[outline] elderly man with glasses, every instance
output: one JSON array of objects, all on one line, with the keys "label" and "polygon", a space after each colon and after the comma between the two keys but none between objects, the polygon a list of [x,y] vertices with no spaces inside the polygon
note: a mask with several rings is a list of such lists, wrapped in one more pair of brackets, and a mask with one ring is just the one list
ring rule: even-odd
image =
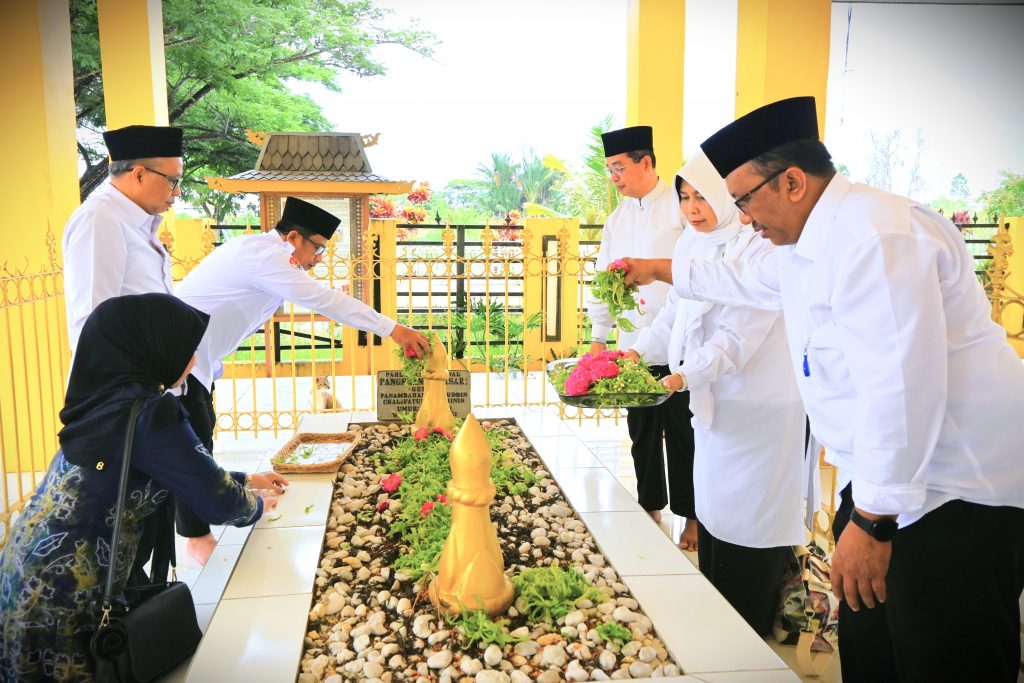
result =
[{"label": "elderly man with glasses", "polygon": [[[604,270],[616,259],[641,253],[651,257],[671,253],[683,229],[677,198],[673,189],[658,177],[653,149],[653,132],[651,126],[634,126],[602,134],[607,172],[624,199],[606,220],[595,269]],[[688,519],[679,543],[682,550],[696,550],[697,536],[692,478],[693,460],[693,431],[690,420],[688,392],[681,391],[659,407],[628,409],[627,424],[632,443],[631,452],[637,478],[638,502],[659,523],[662,509],[668,504],[673,513]],[[645,357],[656,377],[668,376],[667,358],[661,345],[645,343],[652,323],[665,303],[669,287],[660,282],[640,287],[639,302],[644,314],[626,313],[636,330],[619,328],[616,339],[619,350],[634,349]],[[592,325],[590,352],[603,351],[614,323],[605,304],[591,301],[589,309]],[[666,483],[666,450],[668,455],[668,479]]]},{"label": "elderly man with glasses", "polygon": [[[212,453],[215,418],[212,396],[214,383],[223,373],[222,359],[235,351],[243,340],[261,327],[287,299],[340,323],[393,340],[397,344],[419,355],[429,350],[427,339],[421,334],[382,315],[371,307],[339,290],[324,286],[306,273],[320,262],[340,222],[339,218],[321,207],[294,197],[287,197],[280,222],[274,228],[264,233],[234,238],[218,248],[189,273],[177,287],[176,294],[187,303],[210,315],[208,329],[197,351],[197,363],[186,383],[187,393],[183,399],[196,434]],[[178,506],[178,533],[188,538],[187,552],[203,565],[217,545],[208,525],[190,511]],[[283,479],[271,483],[279,492],[286,483]]]},{"label": "elderly man with glasses", "polygon": [[151,293],[172,293],[171,269],[169,256],[157,236],[163,213],[171,209],[179,193],[183,170],[182,153],[182,129],[171,127],[134,125],[106,132],[103,136],[110,158],[108,181],[97,189],[73,212],[66,225],[63,240],[65,297],[70,347],[74,352],[82,325],[95,307],[107,299],[121,295]]}]

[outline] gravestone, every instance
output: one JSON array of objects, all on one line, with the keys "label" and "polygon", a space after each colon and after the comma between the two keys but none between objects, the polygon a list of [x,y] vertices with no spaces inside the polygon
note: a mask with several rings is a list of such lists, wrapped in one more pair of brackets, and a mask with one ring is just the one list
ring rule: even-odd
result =
[{"label": "gravestone", "polygon": [[[408,386],[400,370],[382,370],[377,372],[377,419],[381,421],[397,420],[399,412],[415,414],[420,406],[423,394],[423,385]],[[448,400],[452,412],[456,417],[464,418],[470,413],[470,372],[466,370],[451,370],[446,385]]]}]

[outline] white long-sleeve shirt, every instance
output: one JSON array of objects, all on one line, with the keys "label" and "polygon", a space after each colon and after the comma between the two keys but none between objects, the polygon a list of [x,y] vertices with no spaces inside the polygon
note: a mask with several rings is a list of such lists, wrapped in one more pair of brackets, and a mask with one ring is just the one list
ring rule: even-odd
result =
[{"label": "white long-sleeve shirt", "polygon": [[338,322],[385,337],[391,336],[396,323],[367,305],[340,291],[326,287],[315,281],[304,271],[290,266],[292,248],[275,229],[265,233],[235,238],[216,249],[182,280],[175,292],[181,299],[211,316],[210,323],[197,352],[197,363],[192,373],[208,390],[223,373],[222,359],[236,350],[240,342],[261,327],[286,299]]},{"label": "white long-sleeve shirt", "polygon": [[949,500],[960,499],[986,505],[1024,507],[1024,367],[1006,340],[1005,331],[990,320],[990,305],[974,273],[974,264],[957,229],[948,220],[910,200],[849,181],[839,174],[833,177],[808,218],[798,242],[751,261],[698,262],[684,256],[672,261],[674,287],[680,296],[784,310],[791,360],[813,433],[827,448],[828,458],[852,479],[855,504],[870,513],[898,515],[899,525],[907,526]]},{"label": "white long-sleeve shirt", "polygon": [[66,224],[62,240],[65,298],[70,348],[74,353],[84,321],[98,305],[109,298],[131,294],[154,293],[172,293],[171,266],[168,254],[156,235],[163,216],[149,214],[106,181],[98,188],[74,211]]},{"label": "white long-sleeve shirt", "polygon": [[[596,263],[596,273],[605,270],[612,261],[624,257],[647,258],[663,258],[672,253],[676,241],[683,230],[676,192],[660,179],[655,188],[642,198],[625,198],[606,220]],[[668,284],[657,282],[639,287],[638,297],[643,315],[631,311],[623,315],[637,326],[637,331],[629,333],[619,330],[618,347],[624,349],[632,346],[643,328],[649,326],[663,306],[669,289]],[[614,325],[606,304],[591,300],[589,307],[593,339],[605,340]],[[667,358],[652,356],[647,358],[650,363],[661,365],[666,364]]]},{"label": "white long-sleeve shirt", "polygon": [[[649,329],[646,347],[633,349],[648,354],[660,345],[668,355],[670,371],[681,370],[686,377],[695,439],[693,478],[697,516],[714,537],[738,545],[761,548],[800,544],[804,539],[801,509],[804,492],[804,444],[805,418],[790,362],[784,323],[780,311],[736,305],[706,304],[680,298],[673,288],[664,307]],[[747,260],[760,257],[776,247],[744,228],[721,247],[721,258]],[[689,229],[677,242],[673,255],[684,257],[693,250],[701,235]]]}]

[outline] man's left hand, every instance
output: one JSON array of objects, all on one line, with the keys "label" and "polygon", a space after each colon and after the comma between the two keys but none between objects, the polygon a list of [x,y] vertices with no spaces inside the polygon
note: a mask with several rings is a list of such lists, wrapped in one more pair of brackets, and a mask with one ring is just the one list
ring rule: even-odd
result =
[{"label": "man's left hand", "polygon": [[429,353],[430,347],[429,343],[426,337],[415,330],[397,323],[391,335],[394,342],[406,349],[412,349],[415,353],[416,357],[423,357]]},{"label": "man's left hand", "polygon": [[891,542],[882,542],[875,539],[851,522],[846,527],[837,543],[831,564],[832,592],[841,600],[846,600],[851,609],[859,611],[862,603],[871,609],[886,601],[886,576],[891,557]]}]

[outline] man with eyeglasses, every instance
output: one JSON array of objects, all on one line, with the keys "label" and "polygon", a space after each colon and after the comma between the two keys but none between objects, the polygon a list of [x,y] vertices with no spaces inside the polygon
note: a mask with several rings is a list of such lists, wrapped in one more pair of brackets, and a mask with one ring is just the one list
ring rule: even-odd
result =
[{"label": "man with eyeglasses", "polygon": [[[607,172],[624,199],[606,220],[595,267],[600,272],[616,259],[641,253],[649,257],[671,253],[684,228],[675,191],[658,177],[653,149],[653,132],[651,126],[634,126],[602,134]],[[683,549],[696,550],[697,534],[692,474],[694,445],[688,392],[682,391],[657,407],[628,409],[627,422],[637,482],[638,502],[659,523],[662,509],[668,504],[673,513],[687,519],[680,543]],[[647,350],[646,337],[654,320],[665,303],[669,287],[661,282],[639,287],[638,298],[643,314],[631,311],[625,315],[637,329],[628,332],[620,326],[616,338],[618,349],[624,351],[632,349]],[[588,309],[592,324],[590,353],[603,351],[614,324],[606,304],[591,301]],[[669,371],[663,345],[650,345],[656,355],[647,354],[645,360],[657,377],[667,376]],[[668,479],[666,483],[666,451],[668,463]]]},{"label": "man with eyeglasses", "polygon": [[1024,367],[996,322],[962,237],[952,222],[912,200],[847,180],[834,169],[828,150],[819,140],[814,98],[801,96],[767,105],[726,126],[700,145],[757,231],[781,247],[752,262],[708,262],[677,254],[673,260],[629,260],[628,281],[668,281],[682,297],[784,310],[793,367],[812,430],[839,471],[842,502],[832,529],[838,541],[832,561],[832,588],[841,601],[838,628],[842,680],[847,683],[886,681],[1017,681],[1020,652],[1019,605],[1024,575]]},{"label": "man with eyeglasses", "polygon": [[95,190],[72,214],[65,227],[62,242],[64,261],[64,286],[70,348],[74,352],[82,326],[93,309],[102,302],[115,296],[156,292],[172,294],[171,268],[169,256],[158,238],[158,229],[163,219],[161,214],[171,209],[180,192],[182,173],[182,129],[173,127],[134,125],[105,132],[103,136],[110,158],[108,181]]},{"label": "man with eyeglasses", "polygon": [[[420,355],[430,350],[428,341],[423,335],[382,315],[371,307],[339,290],[324,286],[311,278],[307,272],[321,262],[330,240],[340,223],[340,219],[318,206],[294,197],[287,197],[280,220],[274,228],[264,233],[233,238],[214,250],[179,283],[175,293],[185,302],[210,315],[207,331],[197,351],[197,363],[187,380],[186,407],[197,435],[211,453],[216,418],[212,398],[214,383],[223,373],[222,359],[235,351],[243,340],[259,329],[285,301],[290,301],[338,322],[383,337],[390,337],[395,343]],[[178,506],[178,533],[188,538],[187,552],[203,565],[217,545],[207,523]]]}]

